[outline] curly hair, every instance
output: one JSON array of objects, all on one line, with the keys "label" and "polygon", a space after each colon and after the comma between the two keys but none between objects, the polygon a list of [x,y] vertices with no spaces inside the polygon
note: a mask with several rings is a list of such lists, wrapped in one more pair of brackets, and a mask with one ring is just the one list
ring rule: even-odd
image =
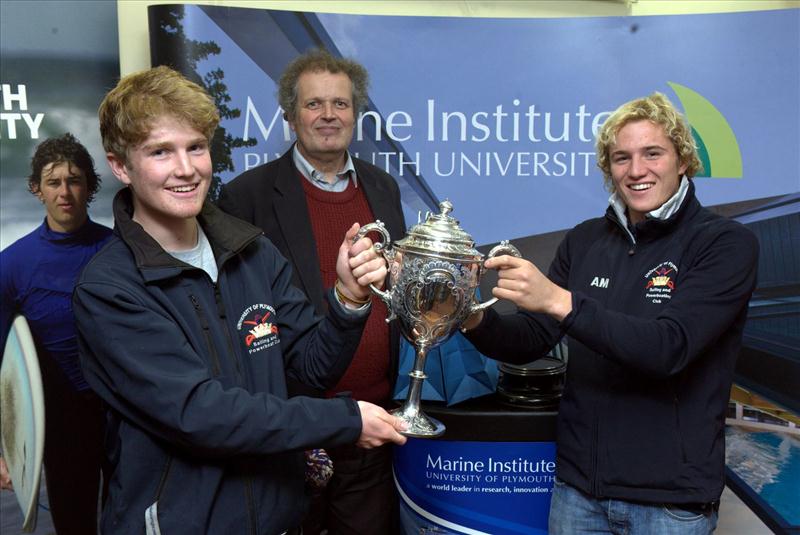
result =
[{"label": "curly hair", "polygon": [[649,96],[627,102],[619,107],[603,124],[597,135],[596,145],[597,165],[603,173],[605,186],[612,193],[615,189],[611,175],[609,151],[616,142],[616,137],[619,131],[628,123],[643,120],[647,120],[661,126],[675,148],[680,164],[686,164],[685,176],[692,178],[702,170],[702,164],[698,156],[697,147],[689,126],[682,115],[665,95],[655,92]]},{"label": "curly hair", "polygon": [[278,101],[284,112],[284,118],[288,120],[294,120],[297,110],[298,81],[301,75],[307,72],[329,72],[333,74],[344,73],[350,79],[352,86],[352,98],[353,110],[356,115],[366,108],[368,98],[367,93],[369,82],[368,73],[362,65],[351,59],[335,57],[323,49],[317,49],[306,52],[294,59],[286,68],[280,78],[278,86]]},{"label": "curly hair", "polygon": [[164,116],[172,117],[203,134],[210,143],[219,122],[220,116],[213,100],[203,88],[169,67],[159,66],[123,77],[115,87],[107,93],[98,110],[100,129],[104,149],[127,163],[127,151],[146,140],[155,121]]},{"label": "curly hair", "polygon": [[66,133],[61,136],[47,139],[37,146],[31,161],[31,173],[28,177],[28,188],[31,193],[38,194],[40,190],[43,169],[51,164],[67,162],[78,168],[84,173],[87,183],[87,204],[93,200],[95,194],[100,188],[101,180],[94,167],[94,161],[86,148],[70,133]]}]

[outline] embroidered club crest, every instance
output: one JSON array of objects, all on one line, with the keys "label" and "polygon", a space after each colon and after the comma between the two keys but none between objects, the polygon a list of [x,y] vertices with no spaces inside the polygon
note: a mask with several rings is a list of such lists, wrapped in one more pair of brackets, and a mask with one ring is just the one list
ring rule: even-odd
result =
[{"label": "embroidered club crest", "polygon": [[278,325],[275,322],[275,311],[272,306],[265,304],[255,304],[247,308],[241,315],[237,325],[237,330],[241,335],[249,353],[253,354],[273,346],[280,342]]},{"label": "embroidered club crest", "polygon": [[663,262],[645,274],[646,283],[645,288],[645,297],[653,303],[658,304],[670,300],[676,288],[675,282],[678,270],[674,263],[670,262]]}]

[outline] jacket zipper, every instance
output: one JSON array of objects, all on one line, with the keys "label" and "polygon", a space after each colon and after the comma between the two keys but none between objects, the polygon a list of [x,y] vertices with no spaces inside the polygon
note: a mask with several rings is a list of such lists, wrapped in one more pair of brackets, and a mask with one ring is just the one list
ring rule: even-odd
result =
[{"label": "jacket zipper", "polygon": [[677,434],[680,450],[682,462],[685,463],[687,462],[687,458],[684,446],[683,439],[683,434],[681,428],[679,409],[679,400],[677,394],[673,394],[673,402]]},{"label": "jacket zipper", "polygon": [[169,472],[171,468],[172,456],[167,458],[167,462],[162,473],[159,483],[157,487],[155,497],[152,503],[156,503],[159,501],[167,480]]},{"label": "jacket zipper", "polygon": [[211,336],[209,323],[196,296],[190,294],[189,297],[195,310],[202,327],[207,346],[212,358],[212,371],[214,376],[219,376],[221,369],[220,360]]},{"label": "jacket zipper", "polygon": [[593,421],[593,434],[594,436],[592,452],[592,476],[591,480],[592,494],[594,496],[599,496],[599,486],[598,463],[599,437],[599,428],[597,415],[596,412]]},{"label": "jacket zipper", "polygon": [[255,512],[252,484],[252,479],[249,477],[245,477],[244,483],[245,487],[245,496],[250,524],[250,529],[249,531],[251,535],[257,535],[256,515]]},{"label": "jacket zipper", "polygon": [[[228,353],[234,361],[236,374],[238,379],[238,384],[243,385],[244,381],[238,354],[234,347],[228,325],[226,312],[220,289],[218,283],[212,282],[218,316],[225,336],[228,348]],[[257,535],[258,531],[254,499],[253,495],[252,480],[250,477],[244,477],[244,486],[246,506],[250,522],[249,533],[252,535]],[[228,257],[223,257],[218,262],[218,266],[219,274],[218,281],[221,280],[222,272],[222,266]]]},{"label": "jacket zipper", "polygon": [[629,256],[633,256],[636,253],[637,243],[630,230],[629,230],[618,220],[616,216],[612,217],[607,215],[606,217],[616,224],[622,231],[630,243],[627,253]]}]

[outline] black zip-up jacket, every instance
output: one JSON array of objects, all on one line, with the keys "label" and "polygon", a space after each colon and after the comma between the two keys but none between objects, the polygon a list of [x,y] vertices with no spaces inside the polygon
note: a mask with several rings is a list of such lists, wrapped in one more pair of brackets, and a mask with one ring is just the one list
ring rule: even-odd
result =
[{"label": "black zip-up jacket", "polygon": [[117,535],[150,533],[221,534],[275,534],[299,524],[307,504],[304,486],[304,448],[324,446],[331,447],[356,442],[361,430],[360,412],[352,399],[286,398],[286,374],[319,388],[330,388],[344,372],[357,346],[365,319],[349,316],[334,304],[324,319],[319,317],[300,291],[291,285],[291,267],[259,230],[206,203],[198,219],[211,244],[220,271],[216,285],[205,272],[171,257],[133,220],[130,191],[122,190],[114,200],[115,237],[90,261],[79,280],[73,297],[84,371],[87,381],[109,407],[107,450],[113,468],[109,496],[102,516],[102,532]]},{"label": "black zip-up jacket", "polygon": [[499,360],[528,362],[547,352],[563,335],[567,335],[569,358],[565,390],[560,404],[557,433],[557,474],[560,479],[597,498],[614,498],[647,503],[708,503],[718,500],[724,485],[724,419],[749,299],[755,286],[758,246],[755,236],[742,225],[713,214],[698,204],[692,183],[680,209],[667,220],[647,220],[633,227],[634,243],[610,207],[605,218],[588,220],[571,230],[560,245],[548,275],[553,282],[571,291],[573,310],[561,323],[548,316],[523,312],[502,317],[489,309],[480,325],[467,335],[481,352]]}]

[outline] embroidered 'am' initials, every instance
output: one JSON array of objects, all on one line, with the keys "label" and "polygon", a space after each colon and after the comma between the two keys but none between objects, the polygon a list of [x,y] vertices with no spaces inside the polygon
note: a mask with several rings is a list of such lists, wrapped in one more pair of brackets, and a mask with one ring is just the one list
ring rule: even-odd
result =
[{"label": "embroidered 'am' initials", "polygon": [[609,278],[601,277],[594,277],[590,285],[595,287],[602,288],[608,288],[608,287],[610,280]]}]

